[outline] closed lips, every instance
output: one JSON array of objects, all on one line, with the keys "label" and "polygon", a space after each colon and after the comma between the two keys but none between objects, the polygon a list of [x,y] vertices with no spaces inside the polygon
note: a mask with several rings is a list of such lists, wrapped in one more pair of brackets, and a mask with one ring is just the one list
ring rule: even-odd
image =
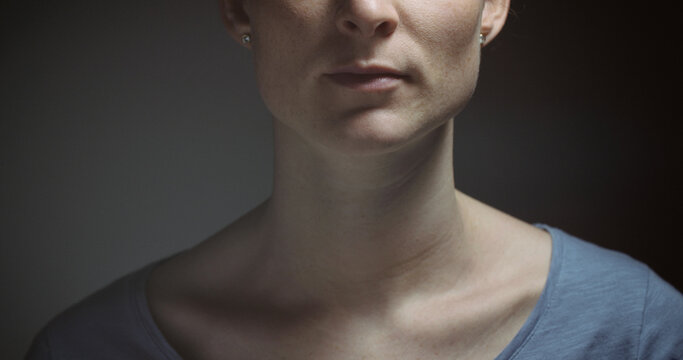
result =
[{"label": "closed lips", "polygon": [[402,76],[403,74],[399,71],[392,68],[380,66],[358,67],[360,66],[346,66],[331,71],[331,74],[341,74],[345,73],[348,74],[371,75]]},{"label": "closed lips", "polygon": [[356,79],[361,81],[364,80],[372,80],[378,78],[400,78],[404,76],[391,73],[335,73],[330,75],[331,77],[338,78]]}]

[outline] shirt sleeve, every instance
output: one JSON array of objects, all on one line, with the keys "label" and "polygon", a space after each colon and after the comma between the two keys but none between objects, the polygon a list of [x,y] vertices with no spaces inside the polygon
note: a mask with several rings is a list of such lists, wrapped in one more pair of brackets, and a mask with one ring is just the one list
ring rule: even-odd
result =
[{"label": "shirt sleeve", "polygon": [[683,295],[656,274],[650,269],[649,273],[648,286],[643,313],[638,355],[638,359],[657,360],[683,359]]}]

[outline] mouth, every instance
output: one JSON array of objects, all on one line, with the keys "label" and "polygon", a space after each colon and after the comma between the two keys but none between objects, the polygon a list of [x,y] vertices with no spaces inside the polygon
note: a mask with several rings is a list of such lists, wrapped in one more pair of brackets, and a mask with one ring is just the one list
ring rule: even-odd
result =
[{"label": "mouth", "polygon": [[353,90],[367,92],[377,92],[393,90],[397,88],[408,76],[404,73],[390,67],[376,66],[360,67],[362,66],[349,66],[336,69],[329,73],[324,74],[326,77],[336,84]]}]

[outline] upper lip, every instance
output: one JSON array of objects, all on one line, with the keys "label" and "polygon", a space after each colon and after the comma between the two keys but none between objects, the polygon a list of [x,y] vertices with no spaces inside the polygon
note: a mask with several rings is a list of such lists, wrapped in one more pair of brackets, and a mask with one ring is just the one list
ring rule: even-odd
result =
[{"label": "upper lip", "polygon": [[406,74],[396,69],[389,66],[379,65],[349,65],[336,68],[328,73],[329,75],[346,73],[349,74],[386,74],[398,76],[405,76]]}]

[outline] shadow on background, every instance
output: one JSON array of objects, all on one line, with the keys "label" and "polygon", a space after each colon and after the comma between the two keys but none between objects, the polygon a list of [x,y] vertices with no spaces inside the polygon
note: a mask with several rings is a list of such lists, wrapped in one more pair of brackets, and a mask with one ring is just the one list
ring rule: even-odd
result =
[{"label": "shadow on background", "polygon": [[[2,169],[0,228],[0,285],[3,290],[0,352],[4,358],[20,358],[34,335],[47,320],[82,297],[146,263],[196,244],[266,198],[271,190],[271,130],[269,116],[258,98],[248,52],[232,42],[223,30],[215,0],[152,0],[141,2],[128,0],[113,2],[31,2],[7,1],[1,5],[0,162]],[[592,242],[627,253],[645,262],[680,290],[683,286],[678,253],[677,219],[681,218],[681,150],[674,84],[680,84],[680,56],[672,54],[678,31],[661,3],[654,9],[584,0],[569,2],[512,0],[518,16],[512,17],[503,33],[484,53],[479,87],[469,107],[456,120],[455,151],[456,185],[467,193],[526,221],[547,223]]]}]

